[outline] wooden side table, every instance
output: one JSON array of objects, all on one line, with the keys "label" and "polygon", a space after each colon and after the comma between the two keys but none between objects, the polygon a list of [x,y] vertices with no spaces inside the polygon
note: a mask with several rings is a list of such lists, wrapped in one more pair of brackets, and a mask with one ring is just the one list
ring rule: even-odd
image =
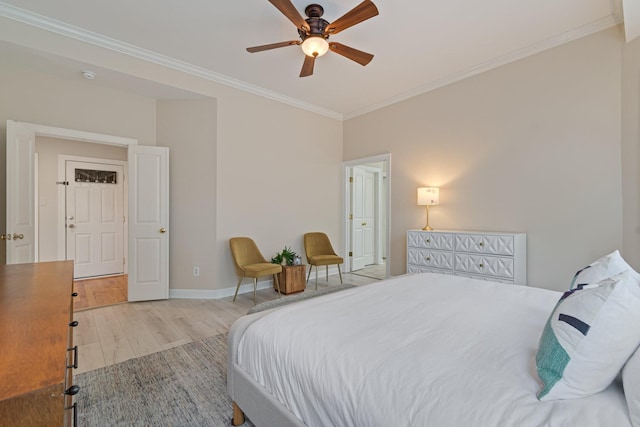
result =
[{"label": "wooden side table", "polygon": [[[286,295],[304,291],[306,284],[306,265],[302,264],[300,265],[282,266],[282,272],[278,276],[281,292]],[[274,282],[274,290],[277,290],[276,285]]]}]

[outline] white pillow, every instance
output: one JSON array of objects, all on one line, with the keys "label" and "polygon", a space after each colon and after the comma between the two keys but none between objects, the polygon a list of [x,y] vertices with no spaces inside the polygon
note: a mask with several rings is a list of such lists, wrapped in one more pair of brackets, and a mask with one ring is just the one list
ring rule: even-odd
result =
[{"label": "white pillow", "polygon": [[552,400],[576,398],[592,395],[606,388],[614,379],[640,343],[640,288],[629,272],[629,270],[618,275],[581,288],[566,292],[555,307],[542,333],[536,358],[537,371],[541,386],[538,396],[540,400]]},{"label": "white pillow", "polygon": [[570,289],[574,289],[580,285],[591,284],[629,270],[633,278],[640,283],[640,275],[623,259],[618,250],[602,257],[580,270],[575,274],[571,284]]},{"label": "white pillow", "polygon": [[622,371],[622,378],[624,390],[628,406],[631,422],[634,427],[640,427],[640,349],[637,349],[628,361]]}]

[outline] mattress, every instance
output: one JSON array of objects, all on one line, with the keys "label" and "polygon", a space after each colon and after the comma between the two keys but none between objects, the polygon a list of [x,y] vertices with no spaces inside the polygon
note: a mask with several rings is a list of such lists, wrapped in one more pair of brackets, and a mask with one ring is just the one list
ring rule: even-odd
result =
[{"label": "mattress", "polygon": [[615,382],[605,390],[587,398],[548,402],[538,402],[534,359],[539,338],[547,319],[561,293],[542,289],[508,285],[454,276],[426,273],[399,277],[296,303],[240,321],[242,328],[234,328],[234,364],[307,426],[378,426],[403,425],[462,426],[631,426],[621,384]]}]

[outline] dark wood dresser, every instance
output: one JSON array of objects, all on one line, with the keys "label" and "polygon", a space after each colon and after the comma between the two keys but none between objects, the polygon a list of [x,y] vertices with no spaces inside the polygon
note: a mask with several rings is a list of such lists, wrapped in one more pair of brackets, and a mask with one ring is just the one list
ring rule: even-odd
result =
[{"label": "dark wood dresser", "polygon": [[73,347],[73,261],[63,261],[27,264],[5,265],[0,266],[0,424],[10,426],[69,426],[75,424],[76,412],[73,396],[79,389],[72,384],[73,370],[77,365],[77,347]]}]

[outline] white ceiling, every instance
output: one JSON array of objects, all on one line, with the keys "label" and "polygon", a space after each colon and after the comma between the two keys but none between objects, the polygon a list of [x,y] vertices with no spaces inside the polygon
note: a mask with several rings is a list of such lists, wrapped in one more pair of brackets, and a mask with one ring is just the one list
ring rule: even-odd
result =
[{"label": "white ceiling", "polygon": [[[365,67],[331,52],[317,59],[313,77],[298,78],[304,57],[298,45],[252,54],[246,52],[245,47],[298,39],[295,26],[266,0],[1,0],[0,15],[58,32],[102,46],[121,47],[131,55],[154,59],[188,71],[195,70],[211,79],[243,89],[323,110],[337,117],[348,118],[447,84],[460,79],[609,27],[621,21],[620,0],[451,0],[441,1],[409,0],[403,1],[373,0],[379,10],[379,15],[333,36],[331,40],[374,54],[374,60]],[[318,0],[325,10],[323,18],[332,22],[358,4],[360,0]],[[42,56],[42,52],[16,52],[16,46],[0,45],[0,55],[38,65],[30,56]],[[154,88],[142,82],[111,75],[112,85],[139,85],[152,93]],[[66,71],[86,65],[48,57]],[[310,0],[292,0],[302,15]],[[101,70],[98,78],[109,74],[108,70]],[[171,96],[169,91],[158,96]]]}]

